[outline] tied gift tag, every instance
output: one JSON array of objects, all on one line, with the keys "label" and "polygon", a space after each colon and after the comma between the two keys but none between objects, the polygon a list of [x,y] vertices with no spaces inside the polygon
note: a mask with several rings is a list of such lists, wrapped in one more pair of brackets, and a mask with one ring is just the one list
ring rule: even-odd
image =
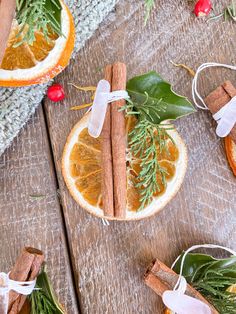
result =
[{"label": "tied gift tag", "polygon": [[122,90],[110,92],[111,87],[109,82],[105,80],[102,80],[98,83],[93,103],[91,110],[91,115],[90,119],[88,123],[88,129],[89,135],[95,138],[99,137],[102,131],[103,126],[105,119],[108,104],[112,102],[117,101],[123,99],[129,99],[129,96],[127,92],[128,91]]},{"label": "tied gift tag", "polygon": [[[174,291],[164,291],[162,298],[163,302],[166,306],[168,308],[172,311],[177,314],[211,314],[212,312],[209,306],[201,301],[195,298],[189,296],[185,294],[187,287],[187,283],[186,279],[182,276],[184,265],[185,259],[188,253],[194,250],[201,248],[217,248],[222,249],[227,251],[236,257],[236,252],[232,250],[222,246],[210,244],[203,244],[201,245],[197,245],[193,246],[186,250],[182,258],[180,266],[180,272],[178,280],[173,290]],[[181,256],[180,254],[173,264],[171,268],[173,268]]]},{"label": "tied gift tag", "polygon": [[220,137],[226,137],[230,132],[234,126],[236,122],[236,97],[233,97],[228,103],[215,114],[214,113],[213,117],[218,123],[216,131],[216,134]]},{"label": "tied gift tag", "polygon": [[0,313],[3,314],[7,314],[8,310],[9,291],[12,290],[20,294],[25,295],[30,295],[34,289],[35,288],[36,280],[30,281],[15,281],[10,279],[8,274],[2,272],[1,274],[0,272]]},{"label": "tied gift tag", "polygon": [[[213,115],[213,118],[217,121],[218,125],[216,130],[216,134],[220,137],[226,137],[230,133],[234,126],[236,122],[236,97],[233,97],[227,104],[220,109],[217,113]],[[236,70],[236,66],[229,65],[216,63],[203,63],[197,70],[194,78],[192,84],[192,96],[195,104],[198,108],[206,110],[209,110],[206,104],[201,96],[198,91],[197,87],[198,77],[201,71],[207,68],[214,67],[222,67],[227,68],[232,70]],[[198,102],[199,100],[201,103],[200,105]]]},{"label": "tied gift tag", "polygon": [[177,291],[165,291],[163,295],[163,301],[165,305],[175,313],[182,314],[211,314],[211,310],[210,310],[209,306],[202,302],[185,294],[182,294]]}]

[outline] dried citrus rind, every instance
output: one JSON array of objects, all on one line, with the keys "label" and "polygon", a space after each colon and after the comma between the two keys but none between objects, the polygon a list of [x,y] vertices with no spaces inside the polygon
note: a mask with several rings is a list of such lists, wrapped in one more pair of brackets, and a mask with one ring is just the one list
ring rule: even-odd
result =
[{"label": "dried citrus rind", "polygon": [[[89,136],[87,127],[90,113],[87,113],[75,126],[69,136],[63,153],[62,164],[62,169],[63,175],[69,190],[73,197],[80,205],[91,213],[102,218],[124,220],[116,218],[104,217],[102,209],[102,180],[101,157],[101,138],[96,139]],[[167,149],[161,151],[157,146],[158,159],[158,163],[165,173],[165,183],[160,172],[157,171],[156,176],[158,187],[157,191],[153,191],[153,197],[150,204],[143,209],[140,210],[142,194],[142,189],[136,185],[140,182],[140,173],[142,169],[142,163],[138,156],[133,156],[129,149],[127,152],[127,203],[126,216],[125,220],[133,220],[145,218],[152,215],[157,212],[165,206],[177,192],[183,180],[187,164],[187,153],[185,145],[176,130],[169,130],[169,134],[173,140],[167,139]],[[130,132],[135,127],[136,119],[126,119],[126,130]]]}]

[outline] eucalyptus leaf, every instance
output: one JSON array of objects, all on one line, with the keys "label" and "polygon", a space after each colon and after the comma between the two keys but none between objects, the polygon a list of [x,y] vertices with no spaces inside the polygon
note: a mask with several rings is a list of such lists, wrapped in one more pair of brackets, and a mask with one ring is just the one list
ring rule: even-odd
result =
[{"label": "eucalyptus leaf", "polygon": [[127,82],[127,88],[126,88],[131,99],[134,104],[136,109],[146,116],[147,119],[153,123],[158,124],[165,120],[174,120],[181,117],[195,112],[194,108],[187,98],[177,95],[172,89],[170,84],[162,79],[160,75],[154,71],[133,78]]}]

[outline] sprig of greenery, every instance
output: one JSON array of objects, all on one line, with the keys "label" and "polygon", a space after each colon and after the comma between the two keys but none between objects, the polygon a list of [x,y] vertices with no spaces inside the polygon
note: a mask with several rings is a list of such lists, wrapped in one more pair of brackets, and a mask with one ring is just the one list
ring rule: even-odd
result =
[{"label": "sprig of greenery", "polygon": [[17,36],[22,38],[17,45],[20,45],[25,42],[32,45],[35,40],[35,31],[41,31],[46,39],[49,40],[50,33],[55,33],[60,36],[61,35],[61,12],[62,8],[59,0],[16,0],[16,8],[17,12],[16,14],[16,18],[20,26],[20,30]]},{"label": "sprig of greenery", "polygon": [[151,12],[155,5],[155,0],[145,0],[145,26],[150,16]]},{"label": "sprig of greenery", "polygon": [[30,297],[31,307],[31,314],[54,314],[56,310],[56,308],[53,303],[47,296],[44,291],[43,292],[40,288],[39,290],[35,290],[31,295]]},{"label": "sprig of greenery", "polygon": [[31,314],[65,314],[56,298],[48,278],[47,273],[43,270],[40,274],[37,279],[36,286],[36,288],[29,297],[31,308]]},{"label": "sprig of greenery", "polygon": [[235,22],[236,22],[236,8],[235,1],[232,0],[231,5],[227,6],[224,11],[224,15],[225,19],[226,20],[230,18],[231,19]]},{"label": "sprig of greenery", "polygon": [[[155,193],[161,191],[161,186],[157,179],[157,175],[159,174],[161,178],[161,182],[164,187],[166,187],[166,179],[167,171],[160,164],[158,160],[158,155],[165,151],[168,153],[167,139],[173,140],[167,131],[173,129],[172,124],[155,124],[145,117],[152,118],[149,107],[145,107],[145,103],[141,105],[136,103],[135,105],[130,99],[125,107],[127,115],[133,115],[138,116],[138,120],[133,130],[128,135],[129,148],[133,157],[138,158],[141,162],[141,171],[136,179],[135,186],[139,191],[141,204],[139,210],[141,210],[150,204]],[[164,110],[162,107],[160,110]],[[161,104],[160,100],[159,104]]]},{"label": "sprig of greenery", "polygon": [[138,159],[138,163],[141,163],[141,171],[133,181],[139,192],[141,205],[140,210],[147,206],[152,200],[155,194],[166,186],[166,178],[168,174],[165,168],[161,166],[159,155],[163,153],[170,154],[169,149],[169,144],[170,140],[174,143],[168,131],[174,127],[166,121],[172,121],[196,111],[186,98],[176,94],[169,83],[163,80],[161,76],[153,70],[143,75],[134,77],[127,82],[126,89],[130,97],[123,109],[125,109],[127,115],[134,115],[137,119],[134,129],[129,132],[128,140],[131,158],[131,163]]},{"label": "sprig of greenery", "polygon": [[215,20],[220,18],[223,17],[225,21],[229,20],[229,19],[234,21],[235,23],[236,21],[236,5],[234,0],[232,0],[230,5],[226,6],[222,13],[221,13],[217,15],[215,15],[210,18],[209,17],[209,21],[211,20]]},{"label": "sprig of greenery", "polygon": [[193,286],[203,295],[208,299],[220,313],[235,314],[236,312],[236,295],[227,291],[227,288],[235,283],[235,278],[228,276],[228,272],[234,272],[236,275],[236,267],[233,268],[221,269],[212,270],[214,269],[207,270],[203,273],[202,278],[193,283]]},{"label": "sprig of greenery", "polygon": [[[217,310],[221,314],[236,314],[236,294],[228,291],[227,290],[230,286],[236,283],[236,257],[231,257],[227,259],[221,259],[221,260],[212,258],[211,256],[205,255],[204,256],[209,259],[204,261],[201,254],[187,254],[184,265],[184,272],[183,274],[189,283],[205,297]],[[179,258],[178,264],[174,270],[179,274],[180,265],[182,258]]]}]

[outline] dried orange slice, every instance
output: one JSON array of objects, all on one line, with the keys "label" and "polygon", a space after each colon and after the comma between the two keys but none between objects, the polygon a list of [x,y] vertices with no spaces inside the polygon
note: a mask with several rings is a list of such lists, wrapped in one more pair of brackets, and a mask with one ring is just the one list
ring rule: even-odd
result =
[{"label": "dried orange slice", "polygon": [[227,136],[225,139],[225,145],[226,155],[230,166],[235,176],[236,176],[236,145],[234,141],[232,140],[230,136]]},{"label": "dried orange slice", "polygon": [[[88,113],[74,126],[67,140],[64,150],[62,160],[62,173],[68,188],[75,201],[92,214],[102,218],[121,220],[125,219],[105,217],[102,208],[102,201],[101,182],[102,178],[101,159],[101,138],[96,139],[89,136],[87,127],[89,119],[90,113]],[[130,152],[127,153],[127,201],[126,216],[125,220],[135,220],[145,218],[154,214],[161,210],[175,195],[181,186],[186,171],[187,163],[187,152],[186,147],[177,131],[172,129],[169,132],[175,143],[175,145],[168,139],[169,154],[165,151],[158,156],[159,163],[166,171],[167,186],[164,186],[159,173],[156,174],[159,185],[159,190],[153,195],[152,202],[142,210],[139,210],[140,206],[140,191],[136,188],[137,177],[141,170],[141,162],[136,155],[130,159]],[[133,126],[133,121],[127,121],[127,133]]]},{"label": "dried orange slice", "polygon": [[61,1],[62,6],[61,21],[61,30],[63,35],[58,37],[53,34],[52,33],[48,42],[42,32],[35,32],[35,37],[36,39],[32,46],[25,43],[17,47],[17,43],[21,40],[21,37],[16,37],[19,30],[19,26],[16,21],[13,21],[12,29],[9,38],[7,46],[1,66],[0,71],[0,86],[12,87],[23,86],[45,83],[61,72],[68,64],[74,47],[75,33],[73,18],[67,6]]}]

